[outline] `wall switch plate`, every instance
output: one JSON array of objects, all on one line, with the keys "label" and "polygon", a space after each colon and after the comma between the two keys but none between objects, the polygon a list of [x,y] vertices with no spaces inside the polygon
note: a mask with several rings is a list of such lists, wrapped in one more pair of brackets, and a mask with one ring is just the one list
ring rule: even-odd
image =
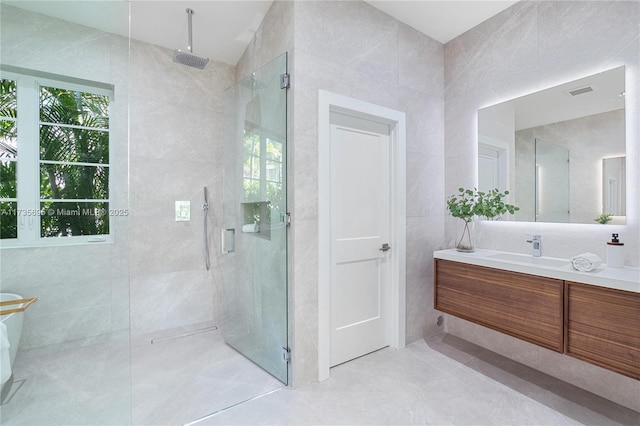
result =
[{"label": "wall switch plate", "polygon": [[175,221],[190,221],[190,201],[175,201]]}]

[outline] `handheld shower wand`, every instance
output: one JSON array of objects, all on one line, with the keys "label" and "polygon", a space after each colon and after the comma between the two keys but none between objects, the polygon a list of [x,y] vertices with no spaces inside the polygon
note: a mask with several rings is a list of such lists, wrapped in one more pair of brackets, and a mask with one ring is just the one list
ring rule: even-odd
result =
[{"label": "handheld shower wand", "polygon": [[203,225],[204,233],[204,249],[205,261],[206,271],[210,270],[210,257],[208,237],[208,212],[209,208],[207,192],[207,188],[205,185],[204,190],[204,202],[202,205],[203,215],[204,221]]}]

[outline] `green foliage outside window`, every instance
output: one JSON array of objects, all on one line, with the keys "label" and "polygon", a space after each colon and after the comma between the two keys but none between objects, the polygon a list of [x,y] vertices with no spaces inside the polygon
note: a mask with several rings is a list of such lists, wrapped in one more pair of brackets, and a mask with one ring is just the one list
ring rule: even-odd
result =
[{"label": "green foliage outside window", "polygon": [[[109,100],[107,96],[49,87],[41,87],[40,96],[40,119],[42,123],[40,127],[40,196],[42,200],[55,199],[59,201],[41,201],[41,237],[62,236],[109,234],[108,203],[103,201],[91,202],[70,200],[104,200],[109,198],[109,132]],[[48,161],[63,162],[68,164],[52,163]],[[79,166],[73,163],[88,163]]]},{"label": "green foliage outside window", "polygon": [[277,221],[281,221],[284,213],[283,172],[282,158],[283,154],[283,143],[260,134],[256,131],[245,130],[244,141],[243,185],[245,202],[270,201],[269,222],[273,219]]},{"label": "green foliage outside window", "polygon": [[[34,176],[39,182],[41,237],[47,237],[109,234],[108,210],[109,188],[109,96],[52,87],[40,87],[39,100],[39,149],[40,171],[39,176]],[[19,168],[18,148],[20,144],[29,143],[18,139],[16,120],[17,116],[17,103],[21,101],[16,98],[16,81],[4,79],[0,84],[0,238],[17,238],[17,222],[19,214],[17,210],[17,187],[16,160]]]},{"label": "green foliage outside window", "polygon": [[0,239],[9,238],[17,238],[17,202],[6,199],[15,199],[17,195],[16,164],[15,160],[17,156],[16,133],[17,104],[16,101],[16,83],[14,80],[2,79],[0,82]]}]

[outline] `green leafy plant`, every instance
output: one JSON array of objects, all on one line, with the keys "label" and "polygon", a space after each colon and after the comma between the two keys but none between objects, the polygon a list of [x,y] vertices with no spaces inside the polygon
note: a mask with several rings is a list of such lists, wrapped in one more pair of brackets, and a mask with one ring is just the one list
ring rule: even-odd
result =
[{"label": "green leafy plant", "polygon": [[467,222],[471,222],[474,216],[481,216],[487,219],[496,219],[507,213],[513,214],[520,209],[517,206],[504,203],[504,199],[509,193],[509,191],[500,192],[498,189],[493,189],[487,192],[477,191],[476,187],[474,190],[459,188],[459,193],[450,196],[447,200],[447,206],[452,216],[463,219]]},{"label": "green leafy plant", "polygon": [[605,213],[603,213],[594,219],[595,222],[602,224],[606,224],[612,221],[613,218],[612,218],[611,214]]},{"label": "green leafy plant", "polygon": [[507,191],[501,192],[497,189],[493,189],[487,192],[478,191],[475,187],[473,190],[469,189],[459,188],[459,193],[450,196],[447,200],[447,207],[452,216],[459,218],[465,221],[465,225],[456,247],[459,251],[469,252],[474,251],[474,245],[470,225],[473,221],[473,217],[480,216],[491,220],[500,219],[505,213],[513,214],[520,209],[517,206],[505,203],[504,198],[510,193]]}]

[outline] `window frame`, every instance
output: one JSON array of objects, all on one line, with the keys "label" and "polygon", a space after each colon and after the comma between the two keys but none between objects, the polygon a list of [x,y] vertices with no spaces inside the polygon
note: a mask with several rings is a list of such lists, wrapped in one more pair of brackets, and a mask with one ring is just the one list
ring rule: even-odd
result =
[{"label": "window frame", "polygon": [[[255,155],[254,150],[247,156],[247,152],[243,152],[243,161],[249,156],[252,158],[252,166],[251,171],[255,170],[253,166],[257,160],[258,169],[257,169],[259,177],[247,176],[244,175],[244,163],[243,166],[243,200],[249,202],[265,201],[267,197],[267,188],[268,184],[273,184],[278,185],[282,190],[284,183],[284,177],[285,171],[283,167],[283,160],[282,156],[279,161],[267,158],[267,146],[268,142],[280,144],[281,148],[281,155],[284,155],[284,143],[277,138],[272,136],[271,133],[257,126],[252,126],[247,129],[245,127],[245,132],[258,137],[259,141],[258,143],[259,155]],[[259,182],[259,195],[256,200],[249,200],[247,197],[245,183],[246,181]],[[267,166],[269,162],[280,168],[279,173],[280,181],[269,180]],[[246,141],[246,134],[243,136]]]},{"label": "window frame", "polygon": [[[106,202],[110,209],[112,208],[113,193],[111,167],[113,160],[113,125],[112,118],[114,95],[113,86],[108,84],[76,79],[28,70],[5,70],[12,67],[2,66],[0,77],[16,81],[17,126],[18,144],[16,162],[18,229],[17,238],[0,239],[0,248],[57,246],[64,245],[110,243],[114,242],[114,216],[106,212],[109,222],[109,232],[105,234],[53,237],[41,237],[41,202],[56,201],[41,199],[40,186],[40,124],[40,87],[49,87],[105,96],[109,97],[109,127],[105,129],[95,129],[108,132],[109,138],[109,158],[106,164],[89,164],[93,166],[102,166],[108,170],[108,199],[80,200],[84,202]],[[86,163],[61,162],[61,163],[81,166]]]}]

